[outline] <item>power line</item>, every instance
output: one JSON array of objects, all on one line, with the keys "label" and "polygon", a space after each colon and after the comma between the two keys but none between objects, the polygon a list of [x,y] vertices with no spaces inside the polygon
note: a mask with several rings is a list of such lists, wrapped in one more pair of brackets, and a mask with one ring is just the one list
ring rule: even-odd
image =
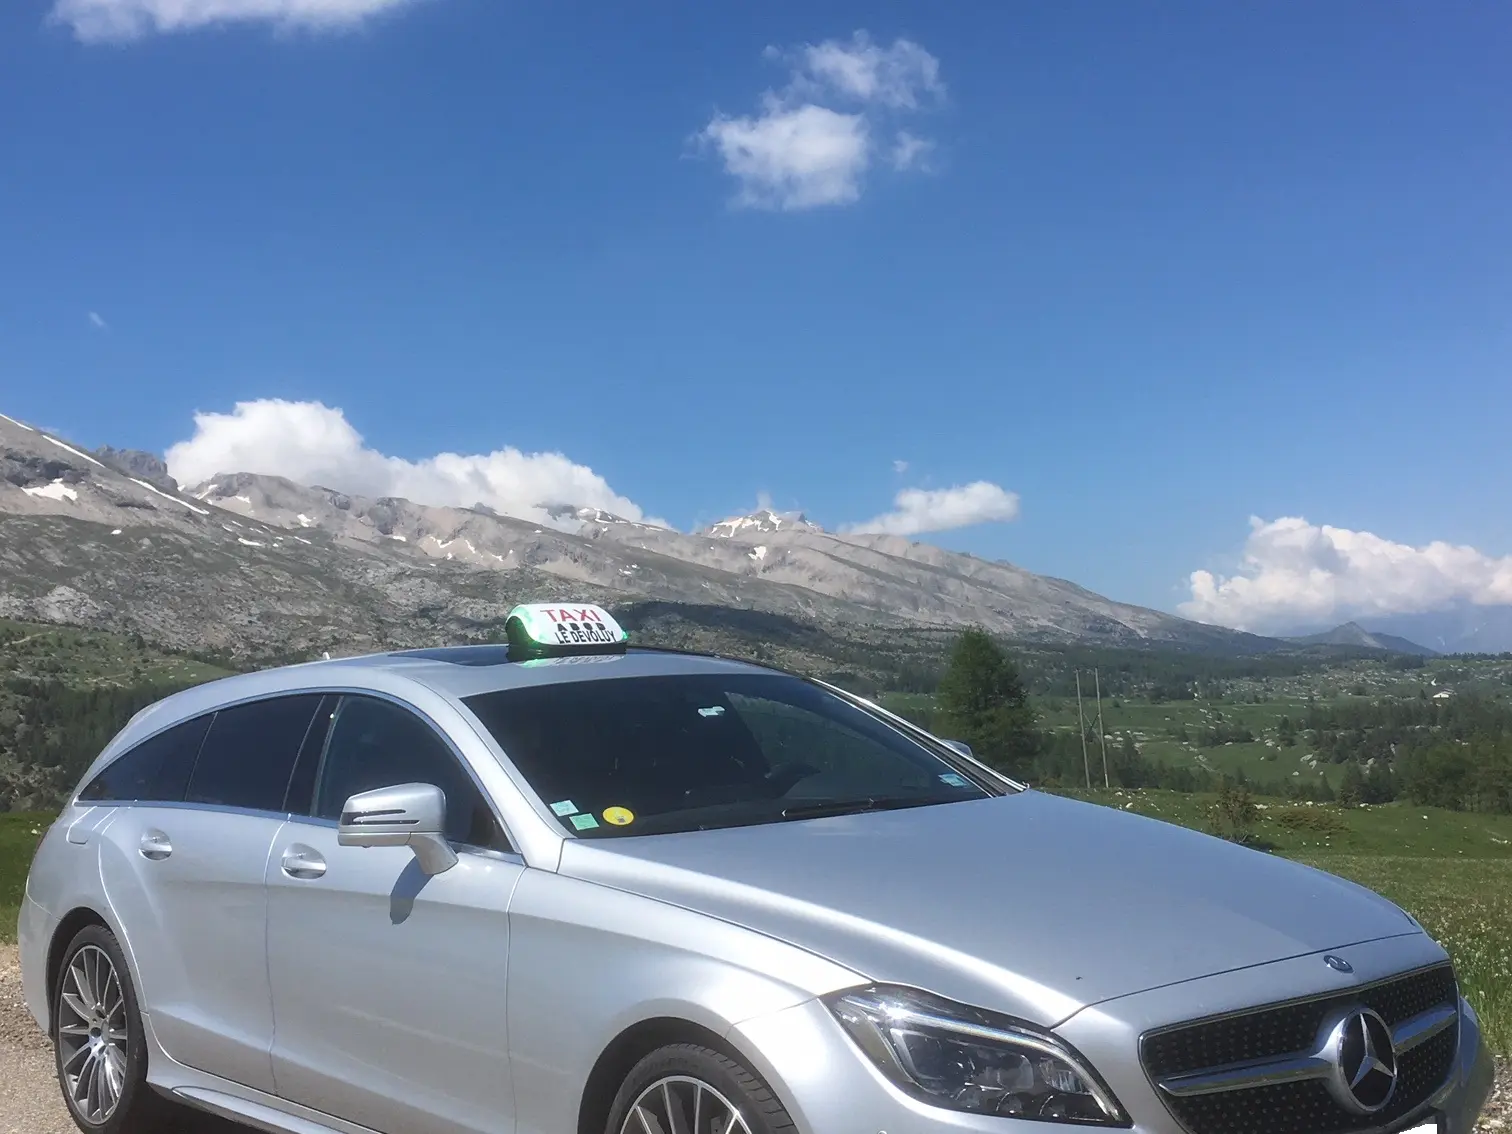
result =
[{"label": "power line", "polygon": [[1082,704],[1082,694],[1079,668],[1075,671],[1076,679],[1077,701],[1079,728],[1084,759],[1084,770],[1087,789],[1091,789],[1090,766],[1085,734],[1086,730]]},{"label": "power line", "polygon": [[1101,746],[1103,767],[1105,780],[1105,789],[1110,788],[1106,743],[1106,733],[1104,728],[1100,692],[1100,669],[1094,668],[1094,678],[1096,685],[1098,732]]}]

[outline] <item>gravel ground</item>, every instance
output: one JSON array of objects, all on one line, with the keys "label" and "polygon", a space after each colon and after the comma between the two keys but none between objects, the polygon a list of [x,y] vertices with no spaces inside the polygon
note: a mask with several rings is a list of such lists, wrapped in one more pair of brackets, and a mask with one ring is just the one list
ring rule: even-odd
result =
[{"label": "gravel ground", "polygon": [[[35,1025],[22,1000],[17,952],[13,945],[0,945],[0,1134],[79,1134],[60,1096],[50,1043]],[[162,1134],[250,1134],[247,1128],[186,1112],[185,1121]]]},{"label": "gravel ground", "polygon": [[[59,1096],[50,1045],[37,1028],[22,1003],[16,947],[0,944],[0,1134],[78,1134]],[[1476,1134],[1512,1134],[1512,1062],[1500,1065],[1496,1087]],[[247,1134],[244,1128],[217,1120],[192,1118],[172,1134]]]}]

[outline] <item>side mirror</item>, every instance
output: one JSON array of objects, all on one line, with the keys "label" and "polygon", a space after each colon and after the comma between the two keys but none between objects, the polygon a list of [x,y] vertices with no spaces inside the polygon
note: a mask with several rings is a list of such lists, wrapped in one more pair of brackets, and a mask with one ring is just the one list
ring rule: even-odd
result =
[{"label": "side mirror", "polygon": [[451,869],[458,860],[444,834],[446,805],[444,792],[434,785],[411,783],[371,790],[351,796],[343,806],[338,832],[338,844],[342,846],[371,847],[410,847],[424,872],[430,876]]},{"label": "side mirror", "polygon": [[970,758],[974,758],[974,754],[970,746],[960,740],[941,740],[947,746],[953,749],[962,755]]}]

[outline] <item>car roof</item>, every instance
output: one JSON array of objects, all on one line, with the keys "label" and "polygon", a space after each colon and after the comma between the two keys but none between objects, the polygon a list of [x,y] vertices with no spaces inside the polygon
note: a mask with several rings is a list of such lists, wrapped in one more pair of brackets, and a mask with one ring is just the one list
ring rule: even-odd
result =
[{"label": "car roof", "polygon": [[512,660],[505,645],[476,645],[404,650],[294,664],[226,677],[174,693],[137,714],[111,746],[112,750],[169,725],[227,705],[272,695],[324,690],[362,691],[368,689],[402,695],[408,690],[427,691],[455,700],[483,693],[535,685],[647,676],[781,672],[754,664],[708,655],[632,647],[623,653]]},{"label": "car roof", "polygon": [[[628,677],[708,673],[773,672],[761,666],[711,655],[631,647],[623,653],[583,654],[512,661],[507,645],[476,645],[399,651],[288,667],[313,672],[349,673],[351,669],[376,670],[415,681],[440,694],[459,699],[480,693],[534,685]],[[346,680],[337,676],[320,680]]]}]

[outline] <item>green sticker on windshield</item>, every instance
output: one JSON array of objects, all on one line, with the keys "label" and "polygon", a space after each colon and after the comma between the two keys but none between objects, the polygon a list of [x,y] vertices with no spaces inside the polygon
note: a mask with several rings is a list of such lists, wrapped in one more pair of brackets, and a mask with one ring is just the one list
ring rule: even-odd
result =
[{"label": "green sticker on windshield", "polygon": [[580,814],[572,816],[571,821],[575,829],[582,830],[596,828],[600,825],[598,821],[592,814]]},{"label": "green sticker on windshield", "polygon": [[562,800],[549,805],[556,816],[561,817],[575,813],[579,810],[573,801],[569,800]]}]

